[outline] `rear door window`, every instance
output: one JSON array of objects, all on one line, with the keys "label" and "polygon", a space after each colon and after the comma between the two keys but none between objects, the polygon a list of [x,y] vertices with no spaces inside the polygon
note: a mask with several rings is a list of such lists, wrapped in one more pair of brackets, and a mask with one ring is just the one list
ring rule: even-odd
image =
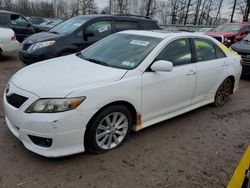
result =
[{"label": "rear door window", "polygon": [[0,25],[2,26],[6,26],[8,23],[8,14],[0,14]]},{"label": "rear door window", "polygon": [[139,29],[138,24],[138,22],[134,21],[120,21],[116,20],[115,22],[114,20],[115,27],[117,31],[130,30],[137,30]]},{"label": "rear door window", "polygon": [[91,37],[104,37],[109,35],[112,34],[112,28],[111,28],[112,26],[111,21],[100,21],[96,22],[88,26],[86,30],[86,33],[91,34]]}]

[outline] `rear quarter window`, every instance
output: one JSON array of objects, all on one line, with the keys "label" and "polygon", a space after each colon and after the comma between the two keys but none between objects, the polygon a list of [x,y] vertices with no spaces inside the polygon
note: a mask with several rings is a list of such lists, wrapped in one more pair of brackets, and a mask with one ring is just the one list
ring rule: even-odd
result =
[{"label": "rear quarter window", "polygon": [[152,21],[142,21],[142,29],[145,30],[154,30],[159,29],[158,25],[156,25],[158,24]]},{"label": "rear quarter window", "polygon": [[1,26],[5,26],[8,25],[8,14],[0,14],[0,24]]},{"label": "rear quarter window", "polygon": [[114,22],[116,30],[116,31],[131,30],[137,30],[139,29],[138,24],[138,22],[134,21],[117,21],[119,20],[115,21]]},{"label": "rear quarter window", "polygon": [[215,45],[216,57],[219,58],[225,58],[226,56],[222,49],[218,46],[215,44],[214,47]]},{"label": "rear quarter window", "polygon": [[214,47],[214,43],[211,42],[205,39],[197,39],[199,38],[195,39],[194,40],[195,49],[196,53],[197,61],[199,62],[212,60],[217,58],[216,55],[216,51]]}]

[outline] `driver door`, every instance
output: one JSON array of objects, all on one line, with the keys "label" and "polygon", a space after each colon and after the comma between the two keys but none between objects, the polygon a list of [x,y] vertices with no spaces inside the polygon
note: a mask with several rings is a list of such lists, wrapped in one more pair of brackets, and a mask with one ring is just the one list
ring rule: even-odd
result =
[{"label": "driver door", "polygon": [[195,88],[196,76],[196,65],[192,61],[192,55],[191,51],[190,40],[185,38],[180,38],[182,39],[177,39],[169,43],[160,53],[155,59],[154,62],[158,60],[166,60],[172,62],[174,67],[172,72],[159,72],[145,71],[142,77],[142,112],[143,122],[166,115],[187,107],[191,105],[191,103]]}]

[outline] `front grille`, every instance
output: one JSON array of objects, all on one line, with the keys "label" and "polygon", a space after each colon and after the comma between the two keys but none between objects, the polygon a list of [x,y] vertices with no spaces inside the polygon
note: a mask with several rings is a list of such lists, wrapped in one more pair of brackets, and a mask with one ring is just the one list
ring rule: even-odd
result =
[{"label": "front grille", "polygon": [[28,49],[32,44],[23,44],[22,50],[27,51]]},{"label": "front grille", "polygon": [[246,53],[238,52],[239,55],[241,55],[243,62],[243,63],[248,64],[250,64],[250,53]]},{"label": "front grille", "polygon": [[23,96],[21,96],[17,94],[13,94],[9,96],[6,96],[6,99],[8,103],[16,108],[20,108],[22,105],[23,104],[29,99]]}]

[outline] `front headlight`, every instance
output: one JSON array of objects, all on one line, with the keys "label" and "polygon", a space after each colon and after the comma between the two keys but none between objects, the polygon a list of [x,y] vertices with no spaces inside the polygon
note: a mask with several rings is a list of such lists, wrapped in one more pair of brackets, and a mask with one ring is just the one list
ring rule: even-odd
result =
[{"label": "front headlight", "polygon": [[52,45],[56,42],[54,41],[46,41],[44,42],[39,42],[34,44],[29,47],[27,51],[30,52],[36,51],[37,50],[41,48],[47,47]]},{"label": "front headlight", "polygon": [[47,99],[40,99],[36,101],[31,105],[28,108],[25,112],[28,113],[51,113],[62,112],[74,109],[80,105],[86,98],[87,97],[79,97],[77,98],[65,98]]}]

